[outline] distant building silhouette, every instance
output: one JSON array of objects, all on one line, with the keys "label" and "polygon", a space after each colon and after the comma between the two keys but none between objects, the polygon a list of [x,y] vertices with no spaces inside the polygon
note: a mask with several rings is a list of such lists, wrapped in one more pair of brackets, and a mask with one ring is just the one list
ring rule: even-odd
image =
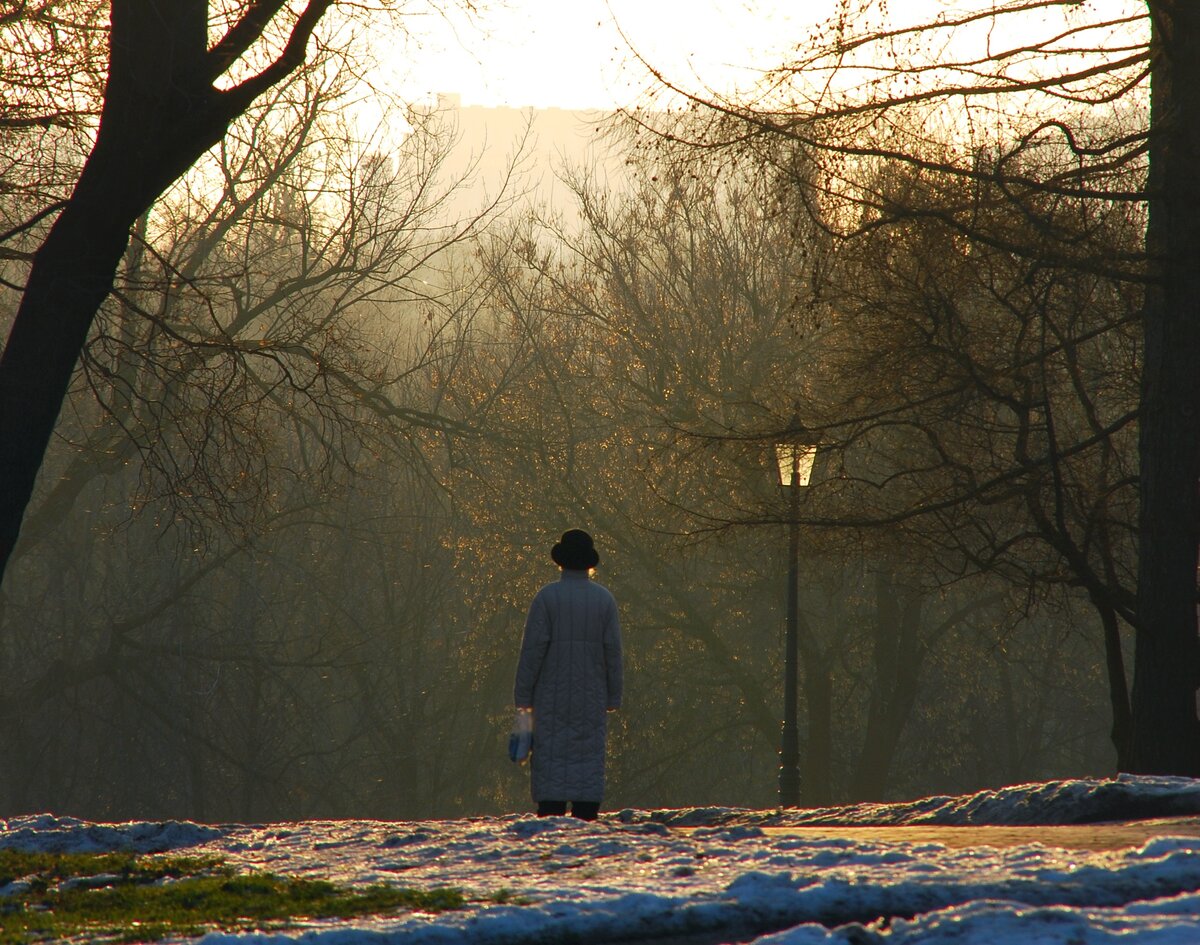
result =
[{"label": "distant building silhouette", "polygon": [[567,169],[593,171],[607,187],[624,187],[624,158],[604,131],[613,115],[601,111],[471,106],[463,106],[459,94],[440,93],[429,113],[440,126],[457,138],[443,171],[443,179],[448,182],[471,172],[474,180],[450,201],[450,211],[460,215],[473,212],[497,195],[516,162],[517,174],[507,185],[511,196],[526,195],[515,202],[514,208],[532,205],[562,213],[568,221],[575,216],[573,197],[558,177]]}]

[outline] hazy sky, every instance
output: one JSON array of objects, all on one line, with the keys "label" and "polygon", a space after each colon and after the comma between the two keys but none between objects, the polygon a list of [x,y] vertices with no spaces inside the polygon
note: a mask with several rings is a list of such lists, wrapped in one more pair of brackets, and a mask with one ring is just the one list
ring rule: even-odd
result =
[{"label": "hazy sky", "polygon": [[[649,82],[643,67],[629,59],[629,43],[675,83],[701,91],[706,87],[725,93],[750,85],[762,72],[791,58],[791,51],[806,40],[815,24],[828,21],[839,11],[839,0],[475,0],[480,12],[472,22],[452,6],[443,18],[435,14],[410,18],[412,41],[395,44],[383,57],[390,68],[388,83],[410,101],[443,92],[459,93],[463,104],[605,109],[635,103]],[[1069,6],[1049,5],[1022,18],[1009,16],[961,33],[981,50],[1023,44],[1027,35],[1055,36],[1066,22],[1098,22],[1117,11],[1142,8],[1131,0],[1082,0]],[[872,19],[884,18],[890,26],[927,20],[939,13],[986,8],[995,0],[894,0],[890,3],[861,1]],[[1097,42],[1095,33],[1062,41]]]},{"label": "hazy sky", "polygon": [[509,0],[503,5],[484,2],[474,25],[456,16],[450,24],[431,18],[414,27],[421,43],[396,57],[393,67],[397,73],[409,65],[409,78],[400,82],[410,96],[452,91],[460,94],[464,105],[608,108],[633,101],[647,80],[637,65],[624,64],[628,51],[617,25],[639,52],[680,82],[694,82],[696,78],[724,90],[732,84],[749,84],[755,74],[785,58],[788,47],[799,41],[813,21],[833,8],[833,0],[533,0]]}]

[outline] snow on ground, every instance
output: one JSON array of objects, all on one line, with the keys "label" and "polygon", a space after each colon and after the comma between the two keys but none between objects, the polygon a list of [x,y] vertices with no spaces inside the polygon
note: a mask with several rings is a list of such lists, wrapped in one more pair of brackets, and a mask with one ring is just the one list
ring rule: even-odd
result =
[{"label": "snow on ground", "polygon": [[958,797],[936,796],[909,802],[887,804],[865,803],[839,807],[780,811],[761,811],[726,808],[696,808],[646,812],[636,811],[622,812],[626,821],[648,820],[674,826],[729,824],[752,824],[760,826],[843,825],[1067,825],[1200,814],[1200,779],[1119,775],[1113,779],[1060,781],[1019,785]]},{"label": "snow on ground", "polygon": [[137,822],[122,824],[94,824],[74,818],[41,814],[0,821],[0,847],[56,853],[103,853],[117,850],[141,853],[159,853],[192,846],[223,837],[227,831],[223,828],[184,822]]},{"label": "snow on ground", "polygon": [[[707,826],[667,827],[671,812],[624,811],[590,824],[566,818],[505,817],[393,823],[350,821],[210,826],[175,822],[99,825],[45,814],[0,822],[0,845],[61,851],[129,848],[144,851],[181,850],[222,855],[237,867],[358,884],[385,882],[417,887],[457,886],[476,899],[470,908],[454,913],[318,922],[284,933],[204,936],[203,945],[310,943],[314,945],[505,945],[640,942],[681,935],[708,942],[754,940],[759,945],[1068,945],[1198,945],[1200,941],[1200,838],[1159,836],[1134,849],[1089,853],[1034,844],[1004,849],[812,836],[801,836],[747,822],[766,813],[707,810]],[[1200,781],[1126,777],[1110,781],[1076,781],[1029,785],[963,798],[939,798],[907,805],[871,805],[875,823],[994,823],[1046,823],[1048,807],[1061,816],[1094,820],[1119,797],[1127,810],[1190,812],[1200,803]],[[849,823],[860,824],[866,808],[846,808]],[[705,819],[695,810],[678,814],[693,825]]]}]

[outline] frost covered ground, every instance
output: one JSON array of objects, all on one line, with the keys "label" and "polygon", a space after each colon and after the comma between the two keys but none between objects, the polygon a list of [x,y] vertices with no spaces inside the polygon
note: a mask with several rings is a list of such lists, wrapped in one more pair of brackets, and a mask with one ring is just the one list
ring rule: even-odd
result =
[{"label": "frost covered ground", "polygon": [[[203,945],[306,942],[315,945],[419,945],[648,942],[716,943],[753,940],[759,945],[1121,945],[1200,945],[1200,780],[1122,777],[1114,780],[1051,782],[964,797],[781,814],[746,810],[620,811],[589,824],[566,818],[509,817],[394,823],[351,821],[217,826],[172,822],[98,825],[48,814],[0,821],[0,846],[63,851],[126,849],[220,854],[239,867],[356,884],[387,882],[416,887],[457,886],[481,900],[462,912],[314,923],[285,933],[204,936]],[[1053,829],[1027,831],[1030,842],[1006,848],[889,839],[886,830],[862,831],[862,825],[1034,825],[1091,823],[1148,818],[1177,818],[1156,822],[1136,846],[1099,852],[1057,847]],[[816,834],[810,824],[833,825]]]}]

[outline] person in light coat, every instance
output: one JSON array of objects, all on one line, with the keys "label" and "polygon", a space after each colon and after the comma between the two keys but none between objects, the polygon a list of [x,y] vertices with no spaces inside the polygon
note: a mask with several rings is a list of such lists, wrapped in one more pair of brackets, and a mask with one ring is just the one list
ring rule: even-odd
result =
[{"label": "person in light coat", "polygon": [[572,528],[551,548],[551,559],[562,568],[560,579],[541,588],[533,600],[526,620],[514,688],[515,707],[532,709],[534,732],[531,759],[531,792],[540,816],[564,815],[570,803],[572,816],[588,820],[596,819],[604,793],[607,713],[620,707],[623,687],[622,648],[617,606],[613,595],[590,576],[600,560],[589,533]]}]

